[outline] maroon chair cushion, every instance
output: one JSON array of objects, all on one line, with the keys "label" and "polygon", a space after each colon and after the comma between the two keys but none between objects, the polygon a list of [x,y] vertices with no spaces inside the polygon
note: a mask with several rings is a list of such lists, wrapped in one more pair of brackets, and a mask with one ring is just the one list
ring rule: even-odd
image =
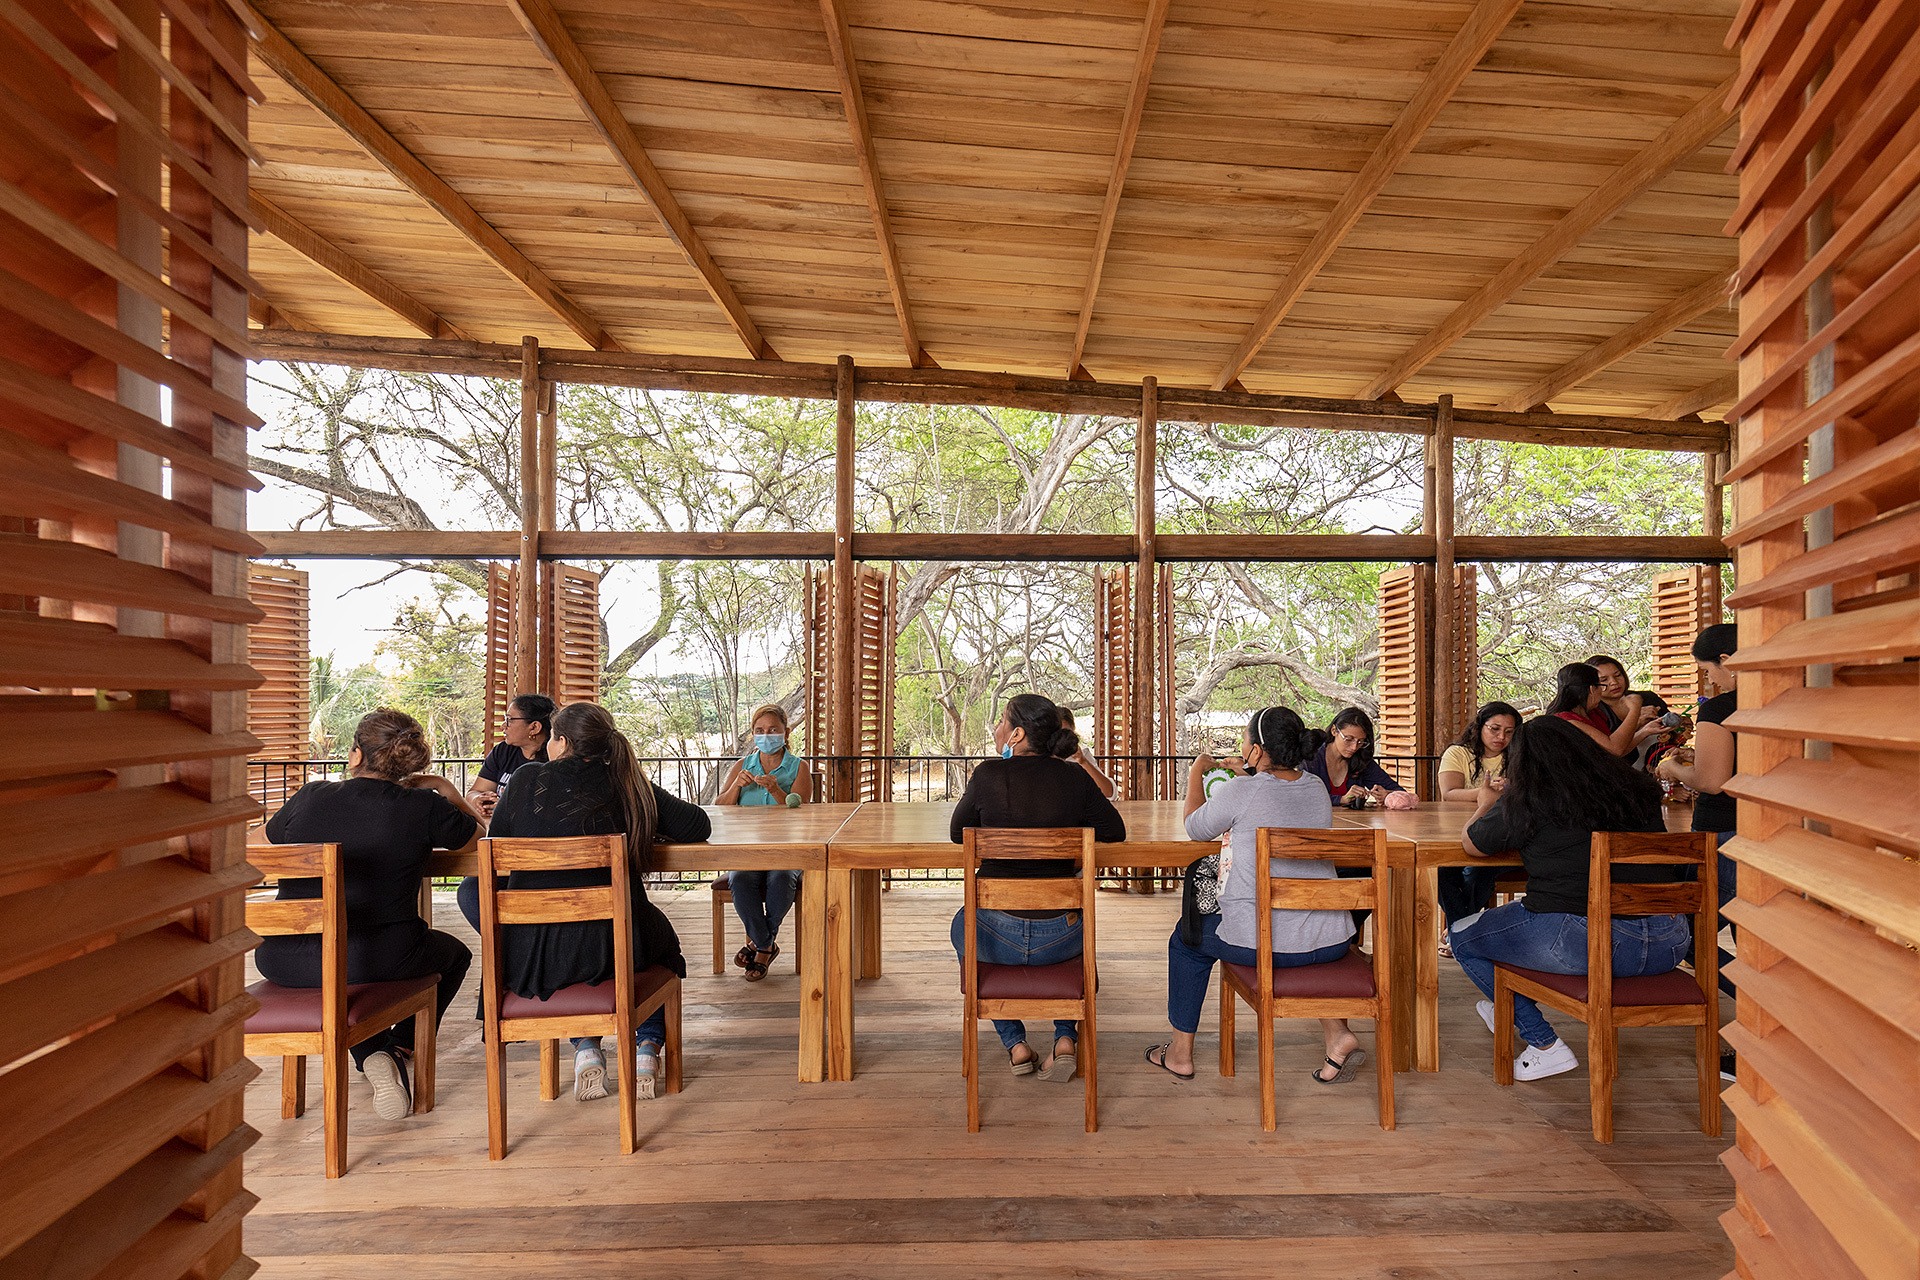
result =
[{"label": "maroon chair cushion", "polygon": [[[544,1001],[508,993],[503,994],[500,1017],[507,1019],[610,1015],[614,1012],[616,985],[612,978],[596,984],[577,983],[561,989]],[[672,971],[662,966],[654,966],[635,975],[635,1002],[644,1002],[675,978]]]},{"label": "maroon chair cushion", "polygon": [[[262,980],[249,985],[246,991],[260,1001],[261,1009],[244,1024],[246,1034],[290,1034],[317,1033],[322,1030],[322,990],[318,988],[290,988]],[[356,1026],[369,1015],[437,985],[439,978],[437,974],[393,981],[350,985],[347,989],[347,1026]]]},{"label": "maroon chair cushion", "polygon": [[712,881],[711,888],[714,892],[730,892],[730,873],[723,872]]},{"label": "maroon chair cushion", "polygon": [[[1631,977],[1615,977],[1612,982],[1613,1003],[1614,1007],[1634,1007],[1658,1005],[1705,1005],[1705,997],[1696,978],[1689,972],[1677,969],[1660,974]],[[1499,963],[1498,968],[1581,1002],[1589,1000],[1587,974],[1569,975],[1545,972]]]},{"label": "maroon chair cushion", "polygon": [[[1272,996],[1278,998],[1333,999],[1370,999],[1376,995],[1371,959],[1356,949],[1350,949],[1342,959],[1315,965],[1274,968]],[[1229,968],[1248,990],[1258,990],[1258,974],[1255,966],[1231,964]]]},{"label": "maroon chair cushion", "polygon": [[[1076,957],[1070,960],[1048,965],[1028,966],[978,963],[979,984],[978,997],[983,999],[1040,1000],[1078,1000],[1083,998],[1084,976],[1082,958]],[[964,973],[961,986],[964,992]]]}]

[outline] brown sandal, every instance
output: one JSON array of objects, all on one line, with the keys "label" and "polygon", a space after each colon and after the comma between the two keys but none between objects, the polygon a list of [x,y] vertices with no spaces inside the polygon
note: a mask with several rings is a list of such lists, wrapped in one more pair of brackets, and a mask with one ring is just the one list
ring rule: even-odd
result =
[{"label": "brown sandal", "polygon": [[[772,952],[756,952],[755,957],[745,965],[745,981],[756,982],[763,980],[768,975],[771,963],[778,955],[778,947]],[[761,961],[758,957],[765,954],[769,959]]]},{"label": "brown sandal", "polygon": [[733,963],[736,967],[747,968],[756,956],[756,948],[749,942],[736,953],[733,959]]}]

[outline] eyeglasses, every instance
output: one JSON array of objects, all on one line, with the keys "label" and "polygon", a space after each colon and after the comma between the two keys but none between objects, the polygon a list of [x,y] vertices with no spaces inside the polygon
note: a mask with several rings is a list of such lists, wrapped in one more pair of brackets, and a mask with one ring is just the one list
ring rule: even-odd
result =
[{"label": "eyeglasses", "polygon": [[1370,739],[1363,737],[1343,733],[1337,735],[1340,741],[1357,749],[1363,749],[1370,744]]},{"label": "eyeglasses", "polygon": [[511,715],[505,716],[505,723],[521,723],[526,724],[537,723],[537,721],[528,718],[518,717]]}]

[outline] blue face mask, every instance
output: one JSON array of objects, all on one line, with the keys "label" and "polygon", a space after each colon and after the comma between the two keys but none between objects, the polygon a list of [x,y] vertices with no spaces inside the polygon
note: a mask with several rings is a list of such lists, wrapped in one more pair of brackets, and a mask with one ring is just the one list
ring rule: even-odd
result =
[{"label": "blue face mask", "polygon": [[1013,749],[1010,743],[1000,749],[1001,758],[1010,758],[1013,754]]},{"label": "blue face mask", "polygon": [[755,749],[759,752],[767,754],[777,754],[784,748],[785,734],[754,734],[753,739]]}]

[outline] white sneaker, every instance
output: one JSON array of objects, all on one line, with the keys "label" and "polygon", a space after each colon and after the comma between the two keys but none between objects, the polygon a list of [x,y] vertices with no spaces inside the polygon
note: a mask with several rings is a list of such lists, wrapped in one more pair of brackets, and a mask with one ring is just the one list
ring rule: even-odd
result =
[{"label": "white sneaker", "polygon": [[1490,1033],[1494,1033],[1494,1005],[1492,1001],[1482,1000],[1475,1003],[1475,1008],[1481,1019],[1486,1026]]},{"label": "white sneaker", "polygon": [[392,1121],[406,1118],[411,1113],[412,1103],[405,1071],[393,1054],[387,1051],[376,1051],[368,1056],[361,1069],[372,1090],[375,1113],[381,1118]]},{"label": "white sneaker", "polygon": [[587,1101],[605,1098],[608,1092],[606,1087],[607,1069],[602,1051],[596,1046],[586,1045],[575,1051],[575,1065],[574,1096],[576,1101]]},{"label": "white sneaker", "polygon": [[1574,1053],[1564,1040],[1556,1039],[1553,1044],[1545,1048],[1537,1048],[1530,1046],[1515,1059],[1514,1074],[1516,1080],[1536,1080],[1575,1070],[1579,1064]]},{"label": "white sneaker", "polygon": [[646,1050],[636,1046],[635,1059],[635,1095],[638,1100],[652,1100],[656,1095],[656,1086],[661,1064],[661,1055],[665,1050]]}]

